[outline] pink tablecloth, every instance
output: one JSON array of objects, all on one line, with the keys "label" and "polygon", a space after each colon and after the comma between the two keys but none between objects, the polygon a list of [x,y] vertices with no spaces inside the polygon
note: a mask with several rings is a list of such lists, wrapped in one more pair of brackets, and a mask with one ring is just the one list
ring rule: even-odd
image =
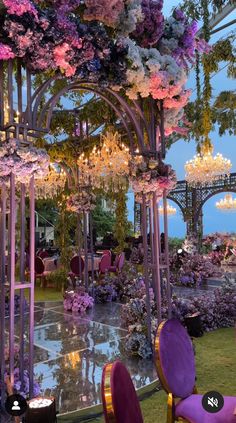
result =
[{"label": "pink tablecloth", "polygon": [[[94,256],[94,271],[98,271],[99,269],[99,264],[101,260],[101,257]],[[91,256],[88,256],[88,271],[91,271],[92,269],[92,260]],[[83,255],[82,257],[85,262],[85,258]]]},{"label": "pink tablecloth", "polygon": [[43,259],[43,260],[45,268],[45,271],[50,272],[52,272],[58,269],[60,265],[60,259],[57,257],[50,257]]}]

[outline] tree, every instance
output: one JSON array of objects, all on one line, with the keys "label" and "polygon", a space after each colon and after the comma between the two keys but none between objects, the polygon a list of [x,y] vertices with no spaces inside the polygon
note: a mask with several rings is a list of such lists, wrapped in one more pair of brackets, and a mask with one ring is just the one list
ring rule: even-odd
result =
[{"label": "tree", "polygon": [[113,232],[114,227],[115,223],[115,217],[113,213],[109,211],[105,211],[102,206],[102,202],[101,199],[98,199],[97,204],[95,208],[92,212],[93,226],[96,232],[96,235],[100,237],[104,237],[104,235],[108,232]]}]

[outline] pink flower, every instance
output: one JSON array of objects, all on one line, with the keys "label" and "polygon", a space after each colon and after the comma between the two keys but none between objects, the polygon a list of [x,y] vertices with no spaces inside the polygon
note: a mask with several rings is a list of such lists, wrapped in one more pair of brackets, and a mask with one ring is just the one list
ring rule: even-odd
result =
[{"label": "pink flower", "polygon": [[71,66],[69,62],[69,60],[71,60],[74,55],[74,53],[68,43],[64,43],[54,48],[54,59],[57,66],[64,70],[67,77],[70,77],[74,75],[76,70],[76,66]]},{"label": "pink flower", "polygon": [[89,21],[96,20],[103,22],[106,25],[113,27],[115,27],[120,15],[124,9],[124,0],[85,0],[86,8],[84,14],[84,19]]},{"label": "pink flower", "polygon": [[11,59],[15,57],[15,55],[12,51],[10,47],[4,44],[0,43],[0,60],[6,60]]},{"label": "pink flower", "polygon": [[38,21],[38,14],[36,9],[32,2],[29,0],[3,0],[3,2],[7,9],[7,12],[10,14],[14,14],[18,16],[20,16],[27,12],[35,16],[36,21]]}]

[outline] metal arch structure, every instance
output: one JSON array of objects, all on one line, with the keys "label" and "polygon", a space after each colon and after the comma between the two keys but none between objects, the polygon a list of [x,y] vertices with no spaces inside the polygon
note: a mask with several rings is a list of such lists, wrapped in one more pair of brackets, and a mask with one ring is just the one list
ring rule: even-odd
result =
[{"label": "metal arch structure", "polygon": [[[20,59],[6,61],[0,61],[0,134],[3,139],[15,138],[21,141],[34,142],[34,140],[45,135],[49,132],[54,109],[60,97],[70,91],[82,90],[94,93],[102,98],[113,109],[126,131],[132,153],[135,153],[135,146],[139,145],[139,154],[159,160],[165,157],[164,115],[163,102],[156,103],[153,99],[149,99],[148,116],[143,112],[142,101],[128,101],[119,93],[107,87],[102,87],[92,82],[77,80],[68,80],[58,75],[45,81],[38,88],[34,90],[34,77],[29,70],[24,68]],[[22,183],[20,204],[21,234],[20,259],[21,266],[20,281],[16,280],[15,264],[16,218],[15,210],[16,194],[15,175],[11,173],[11,181],[10,188],[0,181],[0,235],[1,239],[0,250],[0,262],[1,266],[0,279],[0,339],[7,341],[5,337],[5,298],[6,286],[10,287],[10,316],[9,321],[10,331],[9,335],[10,381],[12,386],[14,382],[14,356],[15,316],[14,295],[17,288],[20,292],[20,334],[19,338],[21,343],[20,360],[20,372],[22,383],[25,368],[24,355],[24,334],[26,327],[26,323],[23,310],[25,289],[29,289],[29,380],[29,396],[33,397],[33,361],[34,339],[34,306],[35,262],[35,224],[34,220],[35,208],[34,181],[33,176],[30,185],[30,282],[25,282],[25,247],[26,225],[25,206],[26,186]],[[147,207],[146,194],[142,199],[142,225],[146,295],[148,337],[151,345],[152,334],[151,329],[151,315],[150,284],[151,282],[156,298],[158,322],[162,321],[162,291],[161,287],[163,272],[167,278],[166,293],[168,305],[168,316],[171,317],[171,297],[169,263],[167,212],[167,206],[166,193],[163,194],[164,212],[165,253],[161,258],[160,249],[160,232],[158,214],[157,196],[154,191],[151,201]],[[4,350],[4,342],[1,342],[0,351],[1,382],[0,387],[4,387],[4,371],[5,367]],[[9,241],[6,232],[6,188],[11,199],[10,204],[10,218],[8,219]],[[151,262],[148,257],[148,226],[150,231],[152,249]],[[1,405],[4,410],[5,389],[1,389]],[[63,88],[54,86],[60,77],[65,83]],[[8,265],[9,273],[5,271],[6,256],[4,252],[8,250]]]},{"label": "metal arch structure", "polygon": [[186,181],[178,181],[176,188],[169,193],[168,198],[176,203],[180,208],[183,214],[183,218],[187,225],[187,235],[192,233],[196,235],[202,231],[202,210],[204,205],[210,198],[219,193],[228,192],[236,192],[236,173],[231,173],[230,176],[207,185],[207,186],[196,188],[190,188]]},{"label": "metal arch structure", "polygon": [[[141,102],[135,101],[127,101],[121,94],[108,87],[101,87],[97,84],[88,81],[78,80],[69,81],[61,76],[55,76],[50,78],[44,82],[34,91],[33,86],[34,78],[28,69],[25,70],[19,60],[9,60],[5,65],[3,61],[0,61],[0,131],[5,132],[7,137],[10,133],[30,139],[42,136],[49,132],[53,111],[59,99],[65,94],[71,91],[76,91],[80,90],[94,93],[101,98],[113,109],[126,131],[129,139],[131,151],[134,151],[135,143],[134,134],[141,154],[151,156],[157,157],[156,134],[158,128],[161,140],[161,144],[162,158],[164,155],[164,135],[163,112],[163,103],[161,100],[159,109],[154,101],[150,98],[150,119],[148,122],[143,112]],[[60,80],[65,82],[64,87],[55,91],[55,84]],[[159,115],[159,125],[157,122],[157,115]],[[13,99],[14,87],[16,94]],[[24,78],[27,82],[24,86]],[[51,93],[54,88],[54,94]],[[22,105],[26,102],[26,106]]]}]

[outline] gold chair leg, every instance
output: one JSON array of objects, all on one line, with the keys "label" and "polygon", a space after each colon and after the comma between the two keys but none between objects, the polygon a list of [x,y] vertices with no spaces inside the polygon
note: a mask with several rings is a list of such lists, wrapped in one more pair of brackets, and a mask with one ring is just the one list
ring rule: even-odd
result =
[{"label": "gold chair leg", "polygon": [[167,405],[167,423],[174,423],[175,421],[174,412],[174,408],[175,404],[174,403],[174,399],[172,393],[170,393],[168,394]]}]

